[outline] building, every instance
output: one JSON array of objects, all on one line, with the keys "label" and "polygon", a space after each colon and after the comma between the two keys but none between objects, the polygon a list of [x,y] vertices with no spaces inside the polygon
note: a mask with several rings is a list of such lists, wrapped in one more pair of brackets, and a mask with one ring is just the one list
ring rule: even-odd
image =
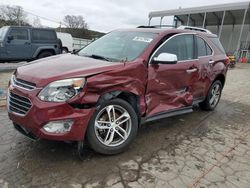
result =
[{"label": "building", "polygon": [[149,26],[152,19],[159,19],[159,25],[164,24],[164,18],[170,16],[174,16],[174,24],[176,27],[180,25],[185,25],[198,27],[202,27],[207,29],[218,35],[224,47],[227,52],[239,52],[243,50],[250,50],[250,13],[249,9],[250,1],[239,2],[224,4],[190,8],[181,8],[173,10],[158,11],[150,12],[149,15]]}]

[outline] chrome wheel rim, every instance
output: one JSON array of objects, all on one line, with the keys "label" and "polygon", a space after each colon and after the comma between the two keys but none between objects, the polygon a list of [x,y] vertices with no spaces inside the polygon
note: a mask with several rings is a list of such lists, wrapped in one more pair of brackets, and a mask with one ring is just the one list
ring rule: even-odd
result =
[{"label": "chrome wheel rim", "polygon": [[214,108],[218,103],[220,98],[221,92],[220,86],[219,84],[215,84],[213,88],[212,89],[210,98],[209,103],[212,108]]},{"label": "chrome wheel rim", "polygon": [[118,105],[110,105],[105,107],[97,114],[94,127],[95,127],[95,132],[96,136],[98,139],[103,145],[112,147],[121,145],[122,144],[126,141],[129,136],[131,131],[132,123],[131,118],[127,110],[122,107]]}]

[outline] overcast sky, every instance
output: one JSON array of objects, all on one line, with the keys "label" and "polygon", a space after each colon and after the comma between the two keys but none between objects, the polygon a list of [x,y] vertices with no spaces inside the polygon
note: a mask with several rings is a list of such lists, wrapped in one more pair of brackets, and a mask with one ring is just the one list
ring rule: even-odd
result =
[{"label": "overcast sky", "polygon": [[[65,15],[82,15],[85,19],[88,24],[90,29],[107,32],[114,29],[118,28],[122,28],[133,27],[140,25],[146,25],[148,22],[148,12],[156,10],[164,10],[175,9],[180,7],[184,8],[188,7],[192,7],[215,4],[220,3],[220,4],[225,3],[235,2],[235,0],[175,0],[67,0],[69,1],[61,0],[39,0],[41,1],[33,0],[0,0],[0,5],[18,5],[22,6],[24,10],[31,12],[40,16],[45,17],[58,22],[62,21]],[[47,21],[41,19],[42,24],[46,26],[54,27],[58,27],[59,24]],[[34,18],[34,16],[29,15],[29,19],[31,23]],[[168,24],[171,22],[168,18],[163,21]],[[155,22],[156,20],[152,21]]]}]

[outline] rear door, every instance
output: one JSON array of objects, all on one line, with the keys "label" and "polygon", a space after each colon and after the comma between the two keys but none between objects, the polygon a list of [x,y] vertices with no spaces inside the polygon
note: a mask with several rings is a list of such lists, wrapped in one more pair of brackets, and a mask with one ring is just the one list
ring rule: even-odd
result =
[{"label": "rear door", "polygon": [[8,37],[13,39],[9,40],[7,38],[6,45],[6,54],[8,59],[27,59],[31,58],[31,44],[30,40],[29,29],[27,28],[10,28],[10,29],[8,33]]},{"label": "rear door", "polygon": [[206,95],[206,91],[209,86],[210,86],[211,82],[211,77],[213,73],[213,64],[214,62],[213,51],[212,49],[206,41],[204,37],[198,35],[197,34],[195,38],[196,40],[197,50],[197,54],[199,62],[198,64],[200,72],[199,70],[199,72],[198,79],[194,82],[191,83],[191,88],[193,88],[193,95],[195,100],[204,99],[204,98]]},{"label": "rear door", "polygon": [[198,78],[199,67],[199,63],[196,57],[195,43],[195,39],[193,34],[177,34],[167,39],[153,54],[150,61],[155,57],[157,57],[162,53],[168,53],[175,54],[179,61],[175,64],[153,64],[149,62],[148,73],[148,82],[146,94],[147,112],[147,116],[152,116],[163,112],[175,110],[185,107],[192,106],[193,102],[193,95],[191,86],[193,82],[196,82]]}]

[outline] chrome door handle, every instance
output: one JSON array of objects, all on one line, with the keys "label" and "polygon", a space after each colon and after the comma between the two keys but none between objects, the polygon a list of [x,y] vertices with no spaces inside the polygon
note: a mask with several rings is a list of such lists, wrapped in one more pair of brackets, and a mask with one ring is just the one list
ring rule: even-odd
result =
[{"label": "chrome door handle", "polygon": [[199,70],[196,68],[192,68],[194,69],[189,69],[185,71],[188,73],[193,73]]},{"label": "chrome door handle", "polygon": [[209,64],[212,64],[216,61],[211,60],[210,59]]}]

